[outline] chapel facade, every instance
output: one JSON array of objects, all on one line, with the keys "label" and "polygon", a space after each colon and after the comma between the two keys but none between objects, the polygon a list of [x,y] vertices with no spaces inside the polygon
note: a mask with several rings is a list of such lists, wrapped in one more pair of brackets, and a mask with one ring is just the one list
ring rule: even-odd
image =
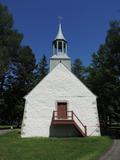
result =
[{"label": "chapel facade", "polygon": [[25,96],[25,105],[22,125],[21,132],[21,137],[76,137],[95,136],[99,136],[101,135],[100,131],[98,114],[97,105],[97,97],[71,72],[71,60],[68,54],[67,47],[68,49],[68,43],[63,34],[61,25],[60,23],[57,35],[52,44],[53,51],[52,56],[50,59],[50,71],[46,77],[41,81],[37,85],[32,91]]}]

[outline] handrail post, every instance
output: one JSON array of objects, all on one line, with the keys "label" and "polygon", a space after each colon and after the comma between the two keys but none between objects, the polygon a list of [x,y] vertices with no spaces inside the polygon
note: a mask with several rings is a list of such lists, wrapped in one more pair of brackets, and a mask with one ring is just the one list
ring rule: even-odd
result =
[{"label": "handrail post", "polygon": [[73,110],[72,112],[72,121],[73,119]]},{"label": "handrail post", "polygon": [[55,120],[55,111],[53,111],[53,120]]},{"label": "handrail post", "polygon": [[85,130],[85,136],[87,136],[87,126],[84,126]]}]

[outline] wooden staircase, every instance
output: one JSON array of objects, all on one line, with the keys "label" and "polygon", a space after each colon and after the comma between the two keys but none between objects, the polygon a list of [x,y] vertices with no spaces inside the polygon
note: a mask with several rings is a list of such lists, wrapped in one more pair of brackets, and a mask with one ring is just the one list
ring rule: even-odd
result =
[{"label": "wooden staircase", "polygon": [[70,125],[68,124],[74,125],[74,126],[80,134],[81,135],[84,137],[87,136],[87,127],[84,125],[83,124],[76,115],[73,111],[67,111],[67,118],[65,119],[61,118],[63,119],[58,118],[58,111],[53,111],[52,124],[55,125],[61,125],[59,124]]}]

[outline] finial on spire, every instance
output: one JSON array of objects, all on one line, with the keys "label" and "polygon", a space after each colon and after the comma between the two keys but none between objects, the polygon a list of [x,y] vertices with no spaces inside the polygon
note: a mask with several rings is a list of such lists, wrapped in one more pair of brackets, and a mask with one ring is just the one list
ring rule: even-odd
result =
[{"label": "finial on spire", "polygon": [[58,21],[60,25],[63,18],[62,16],[58,16]]},{"label": "finial on spire", "polygon": [[60,39],[65,40],[65,39],[62,32],[61,21],[63,18],[60,16],[58,16],[59,23],[59,27],[57,35],[55,39],[55,40]]}]

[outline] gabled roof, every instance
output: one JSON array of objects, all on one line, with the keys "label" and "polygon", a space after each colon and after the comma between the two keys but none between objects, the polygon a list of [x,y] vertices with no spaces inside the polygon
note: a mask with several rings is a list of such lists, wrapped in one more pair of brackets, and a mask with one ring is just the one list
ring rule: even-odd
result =
[{"label": "gabled roof", "polygon": [[43,97],[47,95],[49,97],[54,95],[55,93],[55,96],[70,97],[96,97],[79,79],[71,72],[61,63],[59,63],[44,79],[37,84],[35,88],[24,97],[26,99],[32,99],[34,95],[35,98],[39,97],[38,98],[42,96]]},{"label": "gabled roof", "polygon": [[55,39],[56,40],[60,39],[65,40],[64,36],[62,32],[62,28],[60,23],[59,26],[59,27],[57,35]]}]

